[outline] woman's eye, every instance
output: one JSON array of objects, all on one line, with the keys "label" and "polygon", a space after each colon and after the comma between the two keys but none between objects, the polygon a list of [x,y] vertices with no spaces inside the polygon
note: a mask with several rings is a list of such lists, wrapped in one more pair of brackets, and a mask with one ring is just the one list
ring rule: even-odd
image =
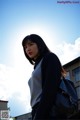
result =
[{"label": "woman's eye", "polygon": [[35,44],[33,43],[28,44],[31,46]]},{"label": "woman's eye", "polygon": [[33,43],[29,43],[25,46],[25,50],[26,49],[31,46],[35,44]]}]

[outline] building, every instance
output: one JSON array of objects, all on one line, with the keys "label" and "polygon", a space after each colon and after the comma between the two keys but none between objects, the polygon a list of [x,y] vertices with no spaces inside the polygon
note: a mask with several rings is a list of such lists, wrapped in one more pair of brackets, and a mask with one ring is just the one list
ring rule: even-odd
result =
[{"label": "building", "polygon": [[31,113],[25,113],[27,114],[20,115],[15,117],[14,119],[17,120],[31,120]]},{"label": "building", "polygon": [[79,111],[75,114],[72,116],[71,115],[71,119],[76,120],[80,120],[80,55],[79,57],[75,59],[64,65],[63,66],[67,72],[67,78],[73,81],[77,92],[78,98],[78,109]]},{"label": "building", "polygon": [[80,57],[77,58],[71,61],[63,66],[66,70],[67,72],[67,78],[73,81],[76,88],[77,93],[78,97],[78,107],[80,111]]},{"label": "building", "polygon": [[8,103],[8,101],[6,101],[0,100],[0,120],[4,120],[2,119],[7,120],[9,119],[9,109],[7,105]]}]

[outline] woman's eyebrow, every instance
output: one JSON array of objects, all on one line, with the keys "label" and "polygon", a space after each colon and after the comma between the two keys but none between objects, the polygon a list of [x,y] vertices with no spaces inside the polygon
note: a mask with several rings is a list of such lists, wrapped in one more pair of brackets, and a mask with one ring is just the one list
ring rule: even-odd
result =
[{"label": "woman's eyebrow", "polygon": [[28,44],[29,45],[33,43],[32,41],[28,41],[28,43],[27,41],[24,47],[26,48]]},{"label": "woman's eyebrow", "polygon": [[26,44],[30,44],[33,43],[33,42],[29,40],[29,42],[28,40]]}]

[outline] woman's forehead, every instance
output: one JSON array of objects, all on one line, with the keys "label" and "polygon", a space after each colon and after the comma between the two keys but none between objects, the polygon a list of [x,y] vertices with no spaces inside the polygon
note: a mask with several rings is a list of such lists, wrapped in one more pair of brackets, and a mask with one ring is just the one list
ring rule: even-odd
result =
[{"label": "woman's forehead", "polygon": [[33,43],[33,41],[29,40],[27,40],[26,43],[27,44]]}]

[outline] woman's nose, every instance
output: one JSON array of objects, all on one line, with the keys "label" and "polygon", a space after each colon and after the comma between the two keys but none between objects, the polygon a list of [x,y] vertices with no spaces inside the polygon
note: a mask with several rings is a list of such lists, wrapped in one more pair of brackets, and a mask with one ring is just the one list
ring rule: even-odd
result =
[{"label": "woman's nose", "polygon": [[30,47],[27,47],[26,50],[26,52],[30,51]]}]

